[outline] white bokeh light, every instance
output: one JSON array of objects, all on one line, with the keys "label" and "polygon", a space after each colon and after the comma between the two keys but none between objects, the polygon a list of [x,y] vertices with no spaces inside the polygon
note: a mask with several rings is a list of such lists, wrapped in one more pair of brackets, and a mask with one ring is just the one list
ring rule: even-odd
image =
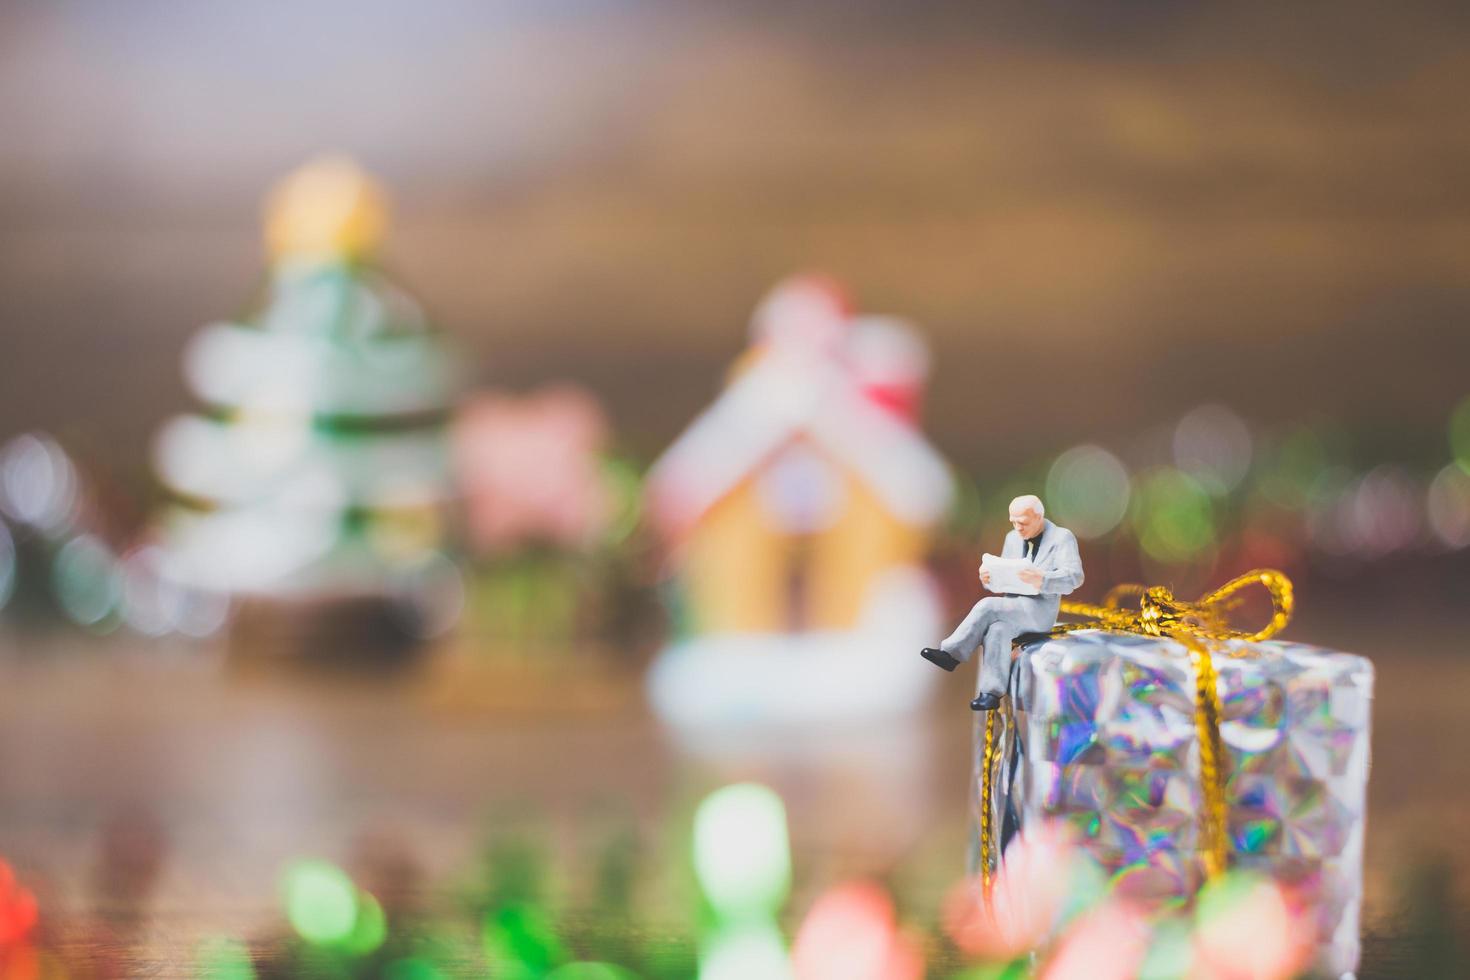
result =
[{"label": "white bokeh light", "polygon": [[13,439],[0,452],[0,510],[19,523],[30,525],[44,532],[55,531],[67,522],[76,510],[78,491],[78,478],[70,459],[57,443],[48,437],[27,433]]},{"label": "white bokeh light", "polygon": [[1418,484],[1400,468],[1384,464],[1365,474],[1339,505],[1339,519],[1347,527],[1353,550],[1362,555],[1372,557],[1386,554],[1408,547],[1418,540],[1422,526],[1420,508],[1423,494]]},{"label": "white bokeh light", "polygon": [[1046,482],[1046,504],[1051,515],[1081,538],[1097,538],[1113,530],[1127,513],[1130,496],[1129,474],[1123,463],[1112,453],[1096,445],[1080,445],[1061,454],[1050,468]]},{"label": "white bokeh light", "polygon": [[1205,488],[1215,493],[1227,493],[1239,485],[1249,471],[1252,462],[1253,440],[1248,427],[1236,413],[1223,405],[1209,404],[1193,409],[1180,420],[1173,433],[1173,455],[1177,466],[1200,482]]},{"label": "white bokeh light", "polygon": [[1457,549],[1470,546],[1470,476],[1456,464],[1452,463],[1440,471],[1431,482],[1427,492],[1427,516],[1430,527],[1438,539],[1446,546]]}]

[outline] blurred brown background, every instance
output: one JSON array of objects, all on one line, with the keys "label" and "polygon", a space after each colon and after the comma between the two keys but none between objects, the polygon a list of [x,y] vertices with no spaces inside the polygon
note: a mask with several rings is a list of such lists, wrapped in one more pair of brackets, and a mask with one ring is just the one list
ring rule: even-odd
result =
[{"label": "blurred brown background", "polygon": [[1469,12],[1457,5],[1343,4],[1272,10],[1115,2],[1040,5],[1009,11],[968,4],[648,5],[628,3],[11,4],[0,10],[0,427],[78,430],[122,466],[136,467],[157,421],[187,403],[176,363],[187,334],[243,305],[259,275],[258,197],[274,178],[323,147],[354,152],[393,187],[399,208],[388,259],[473,356],[483,379],[519,385],[559,376],[584,380],[606,399],[631,451],[650,458],[708,398],[762,290],[791,269],[823,268],[852,282],[861,307],[914,316],[940,356],[928,411],[937,442],[963,468],[986,470],[1030,458],[1022,431],[979,421],[986,403],[1032,395],[1022,362],[1046,356],[1071,373],[1069,396],[1034,399],[1043,448],[1130,431],[1207,398],[1224,399],[1258,422],[1320,413],[1340,418],[1386,455],[1443,453],[1443,419],[1464,390],[1470,284],[1463,244],[1470,216]]},{"label": "blurred brown background", "polygon": [[[1454,4],[1344,4],[1262,8],[1100,0],[1003,8],[973,4],[513,2],[0,2],[0,437],[42,428],[146,487],[148,441],[164,418],[189,406],[178,356],[199,325],[240,311],[261,281],[260,196],[275,179],[320,150],[347,150],[386,182],[397,203],[387,262],[464,350],[478,381],[523,388],[561,377],[582,381],[605,401],[625,451],[647,462],[706,404],[744,340],[752,306],[780,276],[810,267],[847,280],[861,309],[914,317],[935,349],[926,428],[958,470],[989,485],[1073,443],[1134,440],[1200,402],[1224,401],[1254,425],[1323,418],[1352,438],[1358,468],[1400,461],[1431,473],[1448,462],[1444,422],[1470,388],[1470,45],[1470,8]],[[720,767],[692,761],[652,722],[630,679],[623,714],[576,721],[445,709],[441,676],[378,684],[239,682],[213,659],[128,635],[106,640],[78,634],[19,644],[0,689],[0,850],[74,906],[108,813],[150,800],[176,849],[156,893],[157,924],[140,942],[139,972],[180,970],[203,927],[244,931],[271,914],[277,864],[302,850],[339,855],[355,832],[386,823],[412,841],[430,879],[463,865],[488,809],[530,796],[560,819],[611,794],[663,829],[678,826],[686,799],[727,778],[765,777],[789,796],[799,862],[811,879],[909,864],[922,900],[933,906],[963,851],[968,716],[954,693],[881,753],[841,746],[852,769],[742,756]],[[1401,900],[1405,868],[1452,868],[1446,929],[1464,927],[1470,851],[1454,827],[1467,808],[1463,664],[1465,554],[1426,557],[1417,544],[1341,583],[1333,555],[1307,581],[1293,638],[1368,654],[1379,670],[1365,912],[1368,976],[1402,975],[1417,909]],[[1036,384],[1037,364],[1068,379],[1060,394]]]}]

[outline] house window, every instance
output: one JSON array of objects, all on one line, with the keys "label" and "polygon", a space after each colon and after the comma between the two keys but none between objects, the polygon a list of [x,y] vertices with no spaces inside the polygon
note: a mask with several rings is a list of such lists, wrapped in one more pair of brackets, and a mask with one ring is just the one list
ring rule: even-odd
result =
[{"label": "house window", "polygon": [[778,530],[794,535],[811,534],[825,530],[837,520],[846,505],[845,488],[840,474],[829,461],[809,447],[797,444],[782,451],[760,478],[758,489],[763,508]]}]

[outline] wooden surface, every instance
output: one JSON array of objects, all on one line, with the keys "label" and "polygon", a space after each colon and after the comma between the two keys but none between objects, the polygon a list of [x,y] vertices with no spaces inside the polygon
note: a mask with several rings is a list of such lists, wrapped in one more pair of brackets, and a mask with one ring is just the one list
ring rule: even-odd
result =
[{"label": "wooden surface", "polygon": [[[0,662],[0,852],[36,891],[68,944],[113,954],[139,975],[183,976],[201,936],[265,936],[280,925],[275,876],[290,858],[316,854],[368,874],[406,867],[400,886],[433,900],[464,879],[490,827],[509,813],[533,813],[562,873],[575,880],[591,844],[615,817],[627,816],[653,848],[646,893],[653,917],[684,918],[688,899],[673,862],[695,798],[727,780],[757,777],[783,792],[792,822],[798,910],[820,886],[854,873],[886,875],[923,920],[963,866],[969,721],[963,677],[947,686],[931,714],[906,725],[863,726],[796,741],[749,732],[720,746],[680,744],[647,715],[634,676],[593,673],[613,691],[600,703],[548,701],[543,678],[526,687],[533,710],[506,710],[514,684],[450,651],[429,659],[419,671],[366,677],[232,666],[211,650],[67,636],[37,640],[5,635]],[[1394,625],[1361,612],[1317,617],[1292,627],[1292,636],[1369,653],[1378,671],[1365,904],[1366,976],[1389,976],[1406,955],[1400,894],[1405,872],[1427,860],[1449,863],[1458,890],[1448,916],[1463,925],[1470,856],[1461,831],[1470,800],[1470,723],[1462,702],[1470,671],[1454,621],[1421,625],[1413,641]],[[498,677],[501,698],[446,697],[446,691]],[[134,917],[125,943],[114,928],[119,915]]]}]

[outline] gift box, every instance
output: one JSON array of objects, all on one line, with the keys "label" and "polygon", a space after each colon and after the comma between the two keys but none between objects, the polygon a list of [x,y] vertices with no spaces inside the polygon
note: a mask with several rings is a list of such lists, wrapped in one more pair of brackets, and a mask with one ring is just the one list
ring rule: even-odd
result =
[{"label": "gift box", "polygon": [[[977,716],[973,865],[988,875],[1015,830],[1033,822],[1058,819],[1070,825],[1122,895],[1147,902],[1186,903],[1220,862],[1270,875],[1303,901],[1316,932],[1315,969],[1336,975],[1355,970],[1359,951],[1359,917],[1373,669],[1363,657],[1296,643],[1193,638],[1092,629],[1035,639],[1021,647],[1003,708]],[[1203,687],[1195,655],[1208,656]],[[1210,705],[1210,681],[1219,700]]]}]

